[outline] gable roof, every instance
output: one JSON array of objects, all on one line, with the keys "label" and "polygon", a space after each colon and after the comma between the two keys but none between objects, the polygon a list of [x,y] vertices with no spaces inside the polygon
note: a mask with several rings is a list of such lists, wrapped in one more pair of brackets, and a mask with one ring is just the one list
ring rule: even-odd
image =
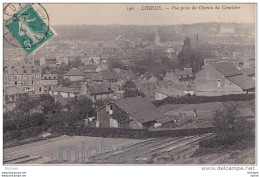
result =
[{"label": "gable roof", "polygon": [[77,68],[73,68],[65,74],[63,75],[66,76],[84,76],[85,74],[78,69]]},{"label": "gable roof", "polygon": [[175,69],[174,74],[177,76],[185,76],[194,77],[194,75],[191,69],[187,69],[181,70]]},{"label": "gable roof", "polygon": [[244,73],[248,76],[249,76],[252,75],[250,76],[255,75],[255,69],[253,68],[245,68],[247,69],[243,69]]},{"label": "gable roof", "polygon": [[56,87],[51,90],[52,91],[58,92],[71,93],[78,93],[79,91],[79,90],[75,88],[64,87],[58,86],[60,87]]},{"label": "gable roof", "polygon": [[143,98],[138,96],[139,97],[134,97],[119,99],[114,101],[113,103],[115,104],[125,111],[135,119],[140,122],[143,123],[144,123],[156,120],[162,118],[162,113],[161,115],[157,109],[156,111],[156,106],[155,106],[151,103],[147,101]]},{"label": "gable roof", "polygon": [[100,71],[102,79],[105,80],[117,80],[117,75],[115,71],[103,70],[101,71]]},{"label": "gable roof", "polygon": [[16,86],[5,86],[4,89],[4,95],[8,95],[21,94],[25,93],[26,92]]},{"label": "gable roof", "polygon": [[255,88],[255,84],[254,80],[244,74],[240,74],[242,75],[230,76],[232,77],[227,77],[227,79],[244,90],[248,90],[253,89]]},{"label": "gable roof", "polygon": [[86,65],[84,66],[80,66],[78,67],[81,71],[86,72],[90,71],[94,71],[99,67],[96,65]]},{"label": "gable roof", "polygon": [[87,86],[88,89],[91,95],[101,94],[106,93],[111,93],[113,92],[109,86],[105,84],[97,84],[95,85],[91,85]]},{"label": "gable roof", "polygon": [[211,63],[210,65],[225,76],[226,77],[233,76],[237,75],[242,74],[242,71],[238,70],[232,63],[226,62],[221,62],[217,63]]},{"label": "gable roof", "polygon": [[68,105],[69,102],[75,99],[76,98],[71,97],[67,98],[65,98],[60,94],[56,95],[51,96],[54,98],[55,102],[59,102],[63,107],[67,105]]}]

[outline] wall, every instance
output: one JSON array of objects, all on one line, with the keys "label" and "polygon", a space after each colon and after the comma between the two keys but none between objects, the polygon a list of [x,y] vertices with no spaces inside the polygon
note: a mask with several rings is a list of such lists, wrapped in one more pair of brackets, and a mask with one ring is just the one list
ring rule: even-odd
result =
[{"label": "wall", "polygon": [[99,127],[102,128],[109,128],[110,126],[110,116],[111,115],[107,114],[105,105],[104,107],[98,110],[97,113],[97,119],[99,122]]},{"label": "wall", "polygon": [[[216,96],[232,94],[239,94],[243,93],[243,90],[234,84],[230,82],[219,72],[210,65],[205,65],[203,69],[199,72],[197,73],[196,78],[194,82],[196,90],[196,95],[201,96]],[[218,87],[218,80],[220,80],[220,84]]]}]

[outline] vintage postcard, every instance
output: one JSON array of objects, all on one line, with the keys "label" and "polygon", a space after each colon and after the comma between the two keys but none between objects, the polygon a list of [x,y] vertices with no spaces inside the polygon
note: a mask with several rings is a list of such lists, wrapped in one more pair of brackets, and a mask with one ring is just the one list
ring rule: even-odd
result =
[{"label": "vintage postcard", "polygon": [[256,116],[255,110],[256,80],[256,3],[227,3],[223,4],[205,3],[175,3],[152,4],[132,3],[121,4],[69,3],[3,3],[3,143],[3,165],[85,165],[98,164],[107,165],[111,164],[122,165],[214,165],[248,165],[239,167],[254,175],[253,165],[257,165]]}]

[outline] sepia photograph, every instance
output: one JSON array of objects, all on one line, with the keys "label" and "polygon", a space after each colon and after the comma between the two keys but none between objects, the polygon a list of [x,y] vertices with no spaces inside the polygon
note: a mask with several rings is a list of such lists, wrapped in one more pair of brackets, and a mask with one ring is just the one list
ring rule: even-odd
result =
[{"label": "sepia photograph", "polygon": [[257,3],[249,3],[118,3],[3,3],[3,53],[2,70],[3,107],[2,111],[3,135],[3,157],[2,162],[3,166],[22,165],[45,165],[49,166],[62,165],[139,165],[168,165],[172,166],[183,165],[248,165],[247,169],[257,164],[256,83],[256,13]]}]

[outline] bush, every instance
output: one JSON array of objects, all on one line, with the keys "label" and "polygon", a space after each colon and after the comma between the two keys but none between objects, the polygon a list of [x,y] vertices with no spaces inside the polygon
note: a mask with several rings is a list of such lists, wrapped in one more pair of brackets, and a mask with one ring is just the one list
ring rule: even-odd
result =
[{"label": "bush", "polygon": [[188,97],[190,96],[185,96],[177,98],[172,97],[168,97],[162,100],[158,100],[153,102],[153,103],[155,106],[159,106],[167,104],[195,104],[213,102],[219,102],[238,101],[245,101],[255,99],[255,95],[253,94],[234,94],[230,95],[214,96],[211,97],[205,96],[194,96]]},{"label": "bush", "polygon": [[221,110],[218,110],[213,114],[214,124],[216,128],[216,136],[203,140],[200,142],[200,146],[208,148],[223,148],[229,148],[237,143],[247,139],[251,139],[254,138],[255,134],[254,129],[254,122],[247,121],[244,117],[240,117],[240,112],[238,111],[236,106],[232,104],[224,104],[225,109]]},{"label": "bush", "polygon": [[21,140],[34,137],[37,136],[44,131],[46,131],[48,127],[45,125],[43,126],[35,127],[31,127],[27,129],[23,130],[18,130],[10,131],[4,134],[3,137],[4,142],[8,142],[14,140]]},{"label": "bush", "polygon": [[16,125],[14,121],[15,120],[8,119],[4,119],[3,122],[3,132],[5,133],[9,131],[16,130]]},{"label": "bush", "polygon": [[42,126],[45,122],[45,118],[44,120],[43,114],[39,113],[35,113],[31,115],[24,115],[21,117],[16,118],[14,121],[17,129],[26,129],[31,127]]}]

